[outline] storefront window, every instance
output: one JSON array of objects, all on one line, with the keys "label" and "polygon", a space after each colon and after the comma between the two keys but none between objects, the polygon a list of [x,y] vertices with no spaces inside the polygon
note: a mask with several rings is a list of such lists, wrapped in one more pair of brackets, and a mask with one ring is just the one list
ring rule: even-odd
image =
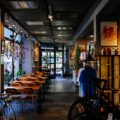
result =
[{"label": "storefront window", "polygon": [[[13,31],[12,31],[9,29],[5,27],[4,30],[4,37],[6,38],[5,41],[5,45],[4,60],[4,81],[5,83],[9,83],[11,80],[15,80],[18,77],[17,72],[19,71],[19,67],[21,63],[21,43],[20,45],[21,41],[21,35],[19,34],[14,33],[13,35]],[[13,36],[14,35],[13,39],[11,36]]]},{"label": "storefront window", "polygon": [[11,39],[11,37],[9,36],[13,35],[13,32],[9,29],[5,27],[4,28],[4,36],[9,39]]},{"label": "storefront window", "polygon": [[13,50],[13,46],[11,41],[9,41],[5,40],[5,48],[4,61],[4,79],[5,83],[9,83],[12,79],[12,77],[13,75],[12,76],[13,71],[13,67],[12,62],[13,58],[12,60]]}]

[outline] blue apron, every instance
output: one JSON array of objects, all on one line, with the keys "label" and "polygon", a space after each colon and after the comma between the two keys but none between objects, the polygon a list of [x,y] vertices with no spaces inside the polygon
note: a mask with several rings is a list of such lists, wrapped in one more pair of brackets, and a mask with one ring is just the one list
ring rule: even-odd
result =
[{"label": "blue apron", "polygon": [[95,82],[93,78],[96,78],[97,74],[96,76],[96,72],[95,69],[91,68],[85,68],[81,69],[79,80],[80,84],[80,90],[79,88],[80,92],[79,90],[80,94],[81,97],[95,96],[96,91],[95,86]]}]

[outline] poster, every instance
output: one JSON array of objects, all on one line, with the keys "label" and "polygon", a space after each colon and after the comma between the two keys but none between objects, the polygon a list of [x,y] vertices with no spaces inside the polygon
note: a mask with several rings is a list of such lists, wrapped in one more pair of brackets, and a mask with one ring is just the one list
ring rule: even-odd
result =
[{"label": "poster", "polygon": [[101,46],[117,46],[117,22],[101,22],[100,27],[101,42]]}]

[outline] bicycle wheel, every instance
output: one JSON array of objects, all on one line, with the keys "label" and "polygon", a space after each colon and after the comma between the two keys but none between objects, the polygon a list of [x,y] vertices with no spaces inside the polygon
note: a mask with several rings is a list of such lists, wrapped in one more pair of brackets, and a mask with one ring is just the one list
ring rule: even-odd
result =
[{"label": "bicycle wheel", "polygon": [[120,120],[120,113],[119,109],[118,109],[114,106],[110,106],[109,103],[104,102],[104,104],[100,104],[97,109],[94,116],[95,119],[96,120],[105,120],[109,119],[116,120]]},{"label": "bicycle wheel", "polygon": [[15,112],[12,107],[9,103],[5,103],[3,106],[3,120],[16,120],[16,117]]},{"label": "bicycle wheel", "polygon": [[106,110],[105,112],[107,113],[107,119],[118,120],[120,120],[120,110],[114,105],[109,105]]},{"label": "bicycle wheel", "polygon": [[68,120],[87,120],[88,119],[88,115],[86,111],[85,110],[82,100],[76,100],[71,106],[68,112]]}]

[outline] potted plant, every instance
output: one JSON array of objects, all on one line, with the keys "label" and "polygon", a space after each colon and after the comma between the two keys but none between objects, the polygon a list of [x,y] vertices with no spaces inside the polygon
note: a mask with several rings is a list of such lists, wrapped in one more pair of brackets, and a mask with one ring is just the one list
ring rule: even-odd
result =
[{"label": "potted plant", "polygon": [[74,63],[73,76],[73,80],[76,85],[77,85],[77,81],[76,80],[78,73],[79,70],[81,66],[80,61],[80,56],[81,50],[79,46],[77,44],[75,51],[75,56]]}]

